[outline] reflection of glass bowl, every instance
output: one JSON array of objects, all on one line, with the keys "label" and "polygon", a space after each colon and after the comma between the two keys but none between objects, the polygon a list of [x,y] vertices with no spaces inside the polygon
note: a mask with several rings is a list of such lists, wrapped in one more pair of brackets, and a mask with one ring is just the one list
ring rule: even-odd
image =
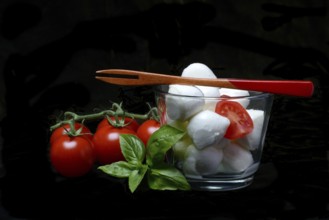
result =
[{"label": "reflection of glass bowl", "polygon": [[[223,94],[219,97],[204,97],[202,93],[198,94],[196,87],[192,86],[175,85],[168,86],[162,85],[155,88],[155,96],[162,124],[168,124],[182,130],[186,131],[186,135],[172,147],[172,150],[168,154],[168,162],[172,163],[182,171],[191,185],[192,189],[199,190],[212,190],[217,191],[232,190],[245,187],[252,183],[254,174],[258,169],[260,162],[273,99],[272,94],[249,91],[243,91],[242,96],[231,97],[227,95]],[[193,94],[193,96],[180,94]],[[238,119],[236,124],[234,119]]]}]

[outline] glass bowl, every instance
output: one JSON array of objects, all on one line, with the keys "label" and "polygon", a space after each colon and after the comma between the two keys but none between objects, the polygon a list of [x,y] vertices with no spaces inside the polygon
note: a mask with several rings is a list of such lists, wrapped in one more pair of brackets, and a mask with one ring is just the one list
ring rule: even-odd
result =
[{"label": "glass bowl", "polygon": [[204,96],[199,86],[177,85],[161,85],[154,88],[155,99],[161,120],[161,124],[168,124],[181,130],[186,131],[184,137],[175,144],[167,154],[167,162],[172,164],[182,172],[191,186],[192,190],[221,191],[235,190],[246,187],[252,183],[260,164],[268,124],[273,101],[273,94],[241,90],[208,87],[201,87],[202,90],[206,89],[213,90],[217,96]]}]

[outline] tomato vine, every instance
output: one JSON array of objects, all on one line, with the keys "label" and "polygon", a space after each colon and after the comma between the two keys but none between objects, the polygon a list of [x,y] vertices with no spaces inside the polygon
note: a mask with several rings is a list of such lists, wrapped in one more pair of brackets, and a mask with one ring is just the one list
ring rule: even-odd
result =
[{"label": "tomato vine", "polygon": [[[93,167],[97,163],[98,169],[109,175],[119,178],[128,178],[129,191],[134,192],[144,178],[145,177],[151,189],[160,190],[190,190],[189,184],[182,173],[171,164],[164,164],[165,154],[185,133],[169,125],[161,126],[158,113],[158,108],[149,106],[149,111],[145,114],[138,114],[129,112],[124,110],[121,104],[114,103],[110,109],[90,114],[81,115],[70,111],[65,112],[62,119],[50,127],[52,135],[50,139],[50,160],[54,169],[60,174],[67,177],[77,177],[87,174]],[[84,123],[97,120],[100,120],[94,134]],[[136,131],[128,126],[137,119],[144,121]],[[106,123],[102,122],[106,119]]]},{"label": "tomato vine", "polygon": [[83,123],[87,121],[92,121],[102,119],[108,116],[127,117],[135,119],[145,120],[153,118],[153,119],[158,120],[160,119],[157,115],[157,108],[155,107],[151,107],[149,104],[150,110],[146,114],[142,114],[132,113],[125,111],[122,107],[122,103],[118,104],[119,103],[113,103],[111,109],[104,110],[99,112],[95,113],[80,115],[74,112],[68,111],[64,113],[63,118],[63,119],[58,122],[50,127],[51,132],[57,128],[58,128],[66,124],[69,124],[72,131],[70,134],[74,136],[78,135],[75,130],[74,125],[75,122],[79,122]]}]

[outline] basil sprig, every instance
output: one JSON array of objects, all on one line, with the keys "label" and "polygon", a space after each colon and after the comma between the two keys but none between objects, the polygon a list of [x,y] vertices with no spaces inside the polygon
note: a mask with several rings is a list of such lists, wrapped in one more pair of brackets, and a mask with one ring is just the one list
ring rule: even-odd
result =
[{"label": "basil sprig", "polygon": [[97,167],[102,171],[114,177],[121,178],[128,178],[128,185],[131,192],[134,192],[145,177],[147,178],[147,182],[149,187],[154,190],[190,190],[190,186],[183,174],[171,164],[166,163],[165,159],[166,153],[176,142],[184,136],[185,132],[177,129],[169,125],[163,125],[151,135],[146,147],[140,139],[134,135],[128,134],[120,134],[120,146],[126,161],[120,161]]}]

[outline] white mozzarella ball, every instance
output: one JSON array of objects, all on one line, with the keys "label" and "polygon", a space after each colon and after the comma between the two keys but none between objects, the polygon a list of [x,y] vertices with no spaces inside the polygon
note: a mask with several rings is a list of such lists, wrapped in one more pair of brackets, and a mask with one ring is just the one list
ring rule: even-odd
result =
[{"label": "white mozzarella ball", "polygon": [[200,149],[197,156],[196,165],[196,169],[200,175],[210,175],[216,173],[219,166],[220,165],[223,158],[223,151],[218,149],[214,147],[208,147],[201,150]]},{"label": "white mozzarella ball", "polygon": [[[225,96],[232,97],[245,97],[250,95],[248,91],[246,90],[233,89],[227,88],[221,88],[219,89],[220,97],[227,97]],[[245,108],[249,105],[250,101],[248,98],[242,98],[240,99],[235,99],[237,100],[231,99],[238,102]]]},{"label": "white mozzarella ball", "polygon": [[229,170],[235,172],[242,172],[247,169],[247,168],[253,164],[253,158],[249,150],[247,150],[244,148],[234,143],[229,144],[231,145],[226,146],[223,150],[223,155],[224,153],[223,160],[223,164],[226,170]]},{"label": "white mozzarella ball", "polygon": [[185,158],[186,152],[188,148],[192,143],[192,141],[187,135],[185,136],[173,145],[172,150],[173,150],[174,158],[177,161],[183,161]]},{"label": "white mozzarella ball", "polygon": [[221,96],[237,97],[241,97],[248,96],[250,95],[248,91],[246,90],[235,89],[227,88],[221,88],[219,89],[220,95]]},{"label": "white mozzarella ball", "polygon": [[206,65],[202,63],[193,63],[189,65],[183,70],[182,75],[184,77],[205,78],[217,78],[216,76],[210,68]]},{"label": "white mozzarella ball", "polygon": [[229,119],[209,110],[204,110],[192,117],[187,126],[187,132],[189,136],[190,136],[197,149],[202,149],[208,146],[213,145],[219,142],[223,137],[230,123]]},{"label": "white mozzarella ball", "polygon": [[[202,78],[207,78],[214,79],[218,78],[216,76],[210,68],[204,64],[200,63],[192,63],[184,69],[181,76],[183,77]],[[196,85],[196,87],[197,87],[201,90],[205,97],[219,97],[220,95],[219,88],[215,87],[204,86],[200,86]],[[216,102],[211,100],[207,100],[205,105],[205,109],[214,110],[215,108]]]},{"label": "white mozzarella ball", "polygon": [[[203,97],[203,92],[202,94],[201,90],[194,86],[180,85],[171,85],[170,84],[168,93],[173,94],[175,94],[172,96],[166,96],[166,103],[167,115],[170,119],[171,120],[179,120],[183,121],[194,115],[202,110],[205,103],[204,99],[202,98],[194,98],[197,97]],[[179,96],[179,95],[194,96],[192,97],[185,97]],[[177,94],[178,96],[173,96]]]},{"label": "white mozzarella ball", "polygon": [[221,164],[220,162],[220,165],[218,167],[216,172],[219,173],[224,173],[222,174],[230,173],[233,171],[231,169],[226,167],[222,159],[222,163]]},{"label": "white mozzarella ball", "polygon": [[215,97],[215,99],[211,98],[207,98],[205,101],[205,106],[204,104],[203,110],[206,110],[215,111],[217,102],[218,102],[218,98],[217,100],[216,97],[219,97],[219,90],[218,88],[210,87],[208,87],[213,89],[207,89],[206,93],[205,91],[206,90],[199,87],[202,91],[203,92],[205,97]]},{"label": "white mozzarella ball", "polygon": [[183,161],[182,169],[185,175],[185,176],[193,178],[201,178],[200,174],[197,172],[196,167],[196,163],[197,159],[195,155],[197,155],[197,149],[192,145],[191,145],[187,148],[186,152],[185,157],[184,163]]},{"label": "white mozzarella ball", "polygon": [[219,142],[214,145],[214,147],[221,150],[225,148],[225,147],[231,143],[231,140],[227,139],[228,138],[223,137]]},{"label": "white mozzarella ball", "polygon": [[247,111],[253,121],[253,125],[254,125],[253,131],[244,137],[240,139],[238,139],[238,143],[250,150],[254,150],[256,149],[263,144],[261,139],[262,137],[262,133],[264,121],[264,111],[262,110],[249,109]]},{"label": "white mozzarella ball", "polygon": [[194,175],[208,175],[216,173],[219,166],[223,158],[223,152],[214,147],[208,147],[199,151],[194,145],[190,145],[187,150],[186,153],[186,159],[183,165],[183,169],[185,173],[185,174]]}]

